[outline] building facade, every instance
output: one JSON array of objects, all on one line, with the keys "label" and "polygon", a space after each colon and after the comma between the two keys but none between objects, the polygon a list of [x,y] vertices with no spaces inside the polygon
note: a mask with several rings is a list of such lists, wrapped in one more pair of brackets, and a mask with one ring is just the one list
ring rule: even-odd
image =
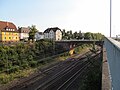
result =
[{"label": "building facade", "polygon": [[57,40],[61,40],[62,38],[62,33],[61,29],[57,28],[59,27],[55,27],[53,28],[49,28],[44,31],[44,38],[47,39]]},{"label": "building facade", "polygon": [[15,42],[19,41],[19,33],[16,27],[13,23],[9,22],[0,21],[0,42]]},{"label": "building facade", "polygon": [[36,32],[35,35],[35,39],[37,40],[44,39],[44,35],[43,32]]},{"label": "building facade", "polygon": [[29,32],[30,32],[29,28],[24,27],[20,27],[19,29],[18,27],[19,35],[20,40],[28,40],[29,36]]}]

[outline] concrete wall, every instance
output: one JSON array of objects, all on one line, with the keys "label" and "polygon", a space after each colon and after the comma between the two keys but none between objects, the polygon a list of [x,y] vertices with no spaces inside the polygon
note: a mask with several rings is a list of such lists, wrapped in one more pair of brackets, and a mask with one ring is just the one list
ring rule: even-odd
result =
[{"label": "concrete wall", "polygon": [[111,82],[110,77],[108,64],[107,57],[106,49],[104,47],[103,50],[103,55],[102,68],[102,90],[111,90]]},{"label": "concrete wall", "polygon": [[120,42],[114,40],[110,38],[105,38],[105,45],[107,52],[107,57],[109,66],[111,81],[111,85],[113,86],[111,86],[113,90],[120,90]]}]

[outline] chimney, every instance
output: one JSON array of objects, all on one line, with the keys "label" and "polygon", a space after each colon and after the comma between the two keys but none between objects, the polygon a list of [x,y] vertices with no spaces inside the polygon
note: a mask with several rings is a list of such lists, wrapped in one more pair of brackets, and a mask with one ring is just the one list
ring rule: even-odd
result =
[{"label": "chimney", "polygon": [[9,27],[9,23],[7,21],[6,24],[7,22],[7,27]]}]

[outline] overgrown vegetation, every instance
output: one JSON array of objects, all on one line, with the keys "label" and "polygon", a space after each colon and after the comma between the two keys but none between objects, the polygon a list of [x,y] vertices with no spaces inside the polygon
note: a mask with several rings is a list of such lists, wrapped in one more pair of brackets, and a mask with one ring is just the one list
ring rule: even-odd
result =
[{"label": "overgrown vegetation", "polygon": [[[42,40],[32,43],[20,43],[17,45],[12,45],[8,46],[2,45],[0,47],[0,84],[5,84],[17,78],[25,77],[37,70],[37,68],[41,68],[41,67],[51,63],[53,62],[65,60],[66,58],[70,57],[69,51],[65,51],[62,46],[56,45],[55,44],[53,41],[49,40]],[[75,49],[75,53],[77,53],[83,50],[84,49],[90,45],[82,45],[76,48]]]},{"label": "overgrown vegetation", "polygon": [[103,64],[101,63],[102,59],[101,56],[98,60],[92,60],[90,61],[92,65],[92,66],[89,67],[89,72],[83,81],[82,87],[78,90],[101,90],[101,86],[102,74],[101,65]]},{"label": "overgrown vegetation", "polygon": [[74,32],[73,34],[72,30],[68,31],[67,31],[64,29],[62,33],[63,33],[63,34],[62,38],[65,39],[69,39],[67,40],[74,39],[87,39],[91,40],[89,39],[96,40],[103,40],[104,36],[100,33],[93,33],[89,32],[83,33],[81,31],[77,32]]},{"label": "overgrown vegetation", "polygon": [[[53,41],[47,40],[42,40],[34,43],[26,44],[20,43],[17,45],[12,45],[8,46],[2,45],[0,47],[0,83],[8,83],[6,82],[12,80],[12,78],[13,76],[10,76],[11,74],[16,76],[13,78],[17,78],[15,73],[22,72],[22,70],[28,70],[32,68],[35,68],[41,65],[43,65],[47,62],[48,62],[46,59],[44,62],[39,60],[41,60],[41,59],[51,56],[55,54],[58,54],[64,51],[60,51],[63,50],[62,47],[61,47],[57,45],[54,49]],[[54,53],[53,51],[55,50],[59,50],[58,51]],[[4,80],[8,78],[11,80],[6,80]],[[48,57],[49,61],[50,61],[50,60]],[[23,74],[22,76],[24,76]],[[9,78],[11,77],[11,79]]]}]

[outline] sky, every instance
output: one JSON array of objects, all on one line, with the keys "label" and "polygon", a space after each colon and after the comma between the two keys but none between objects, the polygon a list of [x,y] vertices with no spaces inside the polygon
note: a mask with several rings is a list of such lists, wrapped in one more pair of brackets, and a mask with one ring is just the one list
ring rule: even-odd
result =
[{"label": "sky", "polygon": [[[110,0],[0,0],[0,20],[3,21],[13,22],[17,27],[27,27],[35,24],[38,30],[43,32],[46,29],[52,27],[59,27],[60,29],[71,30],[74,32],[77,31],[81,30],[83,32],[88,32],[99,33],[97,32],[104,34],[105,36],[109,36],[110,26],[109,27],[110,15]],[[120,22],[120,10],[119,12],[120,4],[120,0],[112,0],[112,36],[114,36],[114,37],[119,34],[120,34],[120,25],[119,20]]]}]

